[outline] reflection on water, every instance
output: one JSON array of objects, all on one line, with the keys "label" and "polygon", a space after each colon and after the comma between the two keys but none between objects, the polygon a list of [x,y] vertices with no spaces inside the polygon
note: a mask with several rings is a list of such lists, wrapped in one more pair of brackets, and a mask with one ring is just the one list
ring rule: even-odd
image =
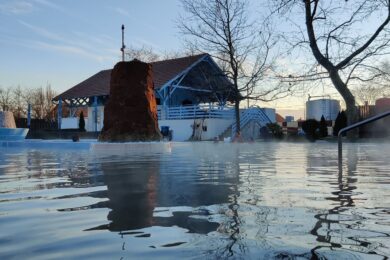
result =
[{"label": "reflection on water", "polygon": [[338,172],[336,145],[332,144],[255,143],[249,144],[174,143],[170,152],[141,152],[123,155],[97,154],[88,151],[12,150],[0,151],[0,258],[100,258],[105,259],[148,258],[171,259],[175,258],[316,259],[358,259],[363,258],[382,259],[389,256],[390,214],[389,165],[385,151],[390,151],[390,145],[382,147],[380,153],[375,145],[361,144],[347,144],[345,150],[343,172]]}]

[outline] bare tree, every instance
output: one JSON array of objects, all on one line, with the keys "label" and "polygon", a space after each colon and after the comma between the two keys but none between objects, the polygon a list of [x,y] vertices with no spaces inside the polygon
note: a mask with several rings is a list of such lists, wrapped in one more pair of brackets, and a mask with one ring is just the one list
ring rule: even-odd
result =
[{"label": "bare tree", "polygon": [[55,118],[55,116],[53,113],[54,107],[54,103],[53,105],[52,100],[56,95],[56,93],[51,89],[51,85],[47,83],[46,88],[40,87],[39,87],[35,89],[29,90],[29,97],[27,102],[31,105],[32,115],[34,118],[41,119],[46,119],[51,120]]},{"label": "bare tree", "polygon": [[388,87],[384,87],[384,86],[380,87],[376,85],[370,85],[368,86],[362,86],[355,88],[352,92],[354,95],[358,104],[363,105],[367,102],[370,105],[374,105],[376,100],[379,98],[384,97],[389,94]]},{"label": "bare tree", "polygon": [[154,62],[160,59],[161,58],[159,54],[154,51],[152,47],[145,45],[144,45],[140,47],[135,47],[133,46],[127,47],[125,51],[125,55],[127,60],[131,60],[136,59],[145,62],[149,63],[150,62]]},{"label": "bare tree", "polygon": [[[379,67],[369,72],[372,79],[370,82],[362,82],[360,85],[356,86],[351,90],[356,100],[356,103],[360,105],[365,105],[366,103],[370,105],[374,105],[376,100],[383,97],[390,97],[390,65],[388,61],[386,61],[381,63]],[[379,73],[382,74],[379,76],[375,76]]]},{"label": "bare tree", "polygon": [[42,87],[41,87],[34,89],[32,92],[32,100],[31,105],[32,113],[33,117],[39,119],[43,119],[44,117],[45,96],[45,95],[44,91]]},{"label": "bare tree", "polygon": [[159,53],[153,49],[153,47],[147,45],[143,45],[140,47],[129,46],[131,47],[126,48],[125,52],[126,60],[130,60],[137,59],[144,62],[150,63],[163,60],[171,59],[200,54],[191,44],[185,44],[183,50],[177,51],[179,50],[173,51],[164,51],[161,53]]},{"label": "bare tree", "polygon": [[186,16],[180,17],[178,22],[181,32],[189,38],[187,39],[198,52],[206,52],[216,59],[232,83],[232,89],[234,94],[237,131],[240,131],[240,116],[239,111],[240,101],[245,98],[255,100],[266,100],[271,99],[276,97],[275,93],[281,93],[279,86],[266,89],[259,89],[259,83],[263,78],[266,73],[271,71],[272,67],[272,60],[270,57],[270,51],[271,47],[274,43],[269,29],[265,25],[262,31],[256,23],[257,22],[249,20],[249,3],[244,0],[181,0],[183,7],[186,12]]},{"label": "bare tree", "polygon": [[57,96],[56,92],[52,89],[50,84],[48,82],[45,89],[45,99],[44,108],[45,118],[49,120],[53,120],[57,117],[56,116],[54,112],[55,105],[54,104],[52,101],[53,100],[55,96]]},{"label": "bare tree", "polygon": [[25,116],[27,108],[27,104],[24,98],[24,91],[19,84],[16,88],[12,89],[12,110],[15,118],[21,118],[24,116]]},{"label": "bare tree", "polygon": [[52,120],[56,117],[53,113],[54,109],[54,105],[51,100],[57,95],[52,89],[50,84],[47,84],[45,88],[41,87],[33,89],[27,88],[22,88],[21,86],[4,88],[0,88],[0,106],[3,111],[9,111],[13,112],[14,116],[17,118],[25,117],[27,113],[27,109],[29,104],[31,105],[32,118],[44,119],[48,119]]},{"label": "bare tree", "polygon": [[12,89],[11,87],[5,88],[0,87],[0,106],[3,112],[4,111],[12,111]]},{"label": "bare tree", "polygon": [[[291,82],[322,79],[329,79],[346,103],[348,120],[349,124],[358,121],[358,113],[355,103],[355,97],[352,92],[352,87],[356,82],[367,83],[384,75],[379,67],[381,57],[389,53],[390,38],[388,25],[390,21],[390,0],[364,0],[346,1],[308,0],[277,0],[277,11],[281,14],[287,14],[293,26],[298,29],[288,40],[293,50],[299,47],[309,47],[316,62],[306,74],[294,75],[289,75],[288,80]],[[292,16],[304,18],[300,24]]]}]

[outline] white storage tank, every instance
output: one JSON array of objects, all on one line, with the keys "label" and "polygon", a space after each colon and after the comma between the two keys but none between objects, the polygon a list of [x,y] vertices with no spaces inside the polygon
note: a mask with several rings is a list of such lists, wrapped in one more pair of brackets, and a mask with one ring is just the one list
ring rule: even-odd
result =
[{"label": "white storage tank", "polygon": [[329,99],[323,98],[322,99],[310,100],[309,99],[306,103],[306,119],[315,119],[319,121],[320,120],[322,115],[323,115],[326,120],[335,120],[340,110],[340,103],[338,100],[327,98]]}]

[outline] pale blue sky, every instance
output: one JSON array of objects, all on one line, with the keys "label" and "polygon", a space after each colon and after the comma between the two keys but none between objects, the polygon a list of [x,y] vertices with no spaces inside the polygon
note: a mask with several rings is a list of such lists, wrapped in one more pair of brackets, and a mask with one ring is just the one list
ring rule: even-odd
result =
[{"label": "pale blue sky", "polygon": [[87,78],[100,70],[112,67],[120,58],[121,36],[121,23],[126,25],[126,44],[137,46],[144,44],[151,46],[157,51],[176,50],[180,48],[181,43],[179,39],[175,20],[180,9],[178,0],[154,0],[142,1],[116,0],[112,1],[98,0],[55,0],[0,0],[0,85],[4,87],[20,85],[24,87],[33,87],[44,86],[48,81],[56,91],[61,92]]},{"label": "pale blue sky", "polygon": [[[101,70],[111,68],[120,58],[121,36],[121,25],[125,23],[126,29],[125,44],[136,46],[148,45],[158,52],[181,51],[183,37],[179,34],[176,21],[182,11],[179,0],[0,0],[0,86],[5,87],[20,85],[25,88],[35,88],[50,83],[54,90],[60,93],[91,76]],[[303,115],[303,109],[308,93],[304,92],[301,96],[276,101],[269,104],[259,104],[292,111],[296,110],[301,112],[294,114],[298,117]],[[257,16],[264,8],[259,0],[251,0],[252,4],[251,11]],[[316,89],[313,93],[326,94],[338,98],[337,91],[331,87],[325,92]],[[290,61],[285,61],[284,66],[290,66]],[[279,21],[278,26],[283,26],[283,22]],[[304,20],[298,21],[297,23],[304,24]],[[289,27],[283,28],[288,31]]]},{"label": "pale blue sky", "polygon": [[[0,86],[5,87],[21,85],[24,89],[45,86],[48,82],[56,92],[60,93],[77,84],[101,70],[111,68],[120,60],[121,34],[121,24],[126,25],[125,45],[140,46],[144,45],[151,46],[156,52],[177,51],[182,48],[182,38],[177,27],[177,18],[182,11],[179,0],[46,0],[0,0]],[[292,109],[286,102],[277,102],[263,105]],[[258,1],[253,1],[252,12],[260,12],[261,8]],[[303,101],[299,101],[299,115],[303,115]]]}]

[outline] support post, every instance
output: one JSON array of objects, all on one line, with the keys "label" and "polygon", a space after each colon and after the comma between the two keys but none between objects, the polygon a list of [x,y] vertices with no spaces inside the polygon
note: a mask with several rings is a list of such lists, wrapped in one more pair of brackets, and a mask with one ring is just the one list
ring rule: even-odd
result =
[{"label": "support post", "polygon": [[30,128],[31,122],[31,104],[28,104],[27,115],[27,128]]},{"label": "support post", "polygon": [[69,104],[70,112],[70,116],[72,117],[76,116],[75,115],[76,110],[74,104],[72,100],[70,100]]},{"label": "support post", "polygon": [[57,112],[57,113],[58,129],[61,130],[62,116],[62,99],[60,98],[59,100]]},{"label": "support post", "polygon": [[98,116],[97,111],[98,113],[97,104],[97,96],[94,96],[94,103],[93,101],[94,109],[94,118],[95,128],[95,132],[99,131],[97,129],[97,125],[98,121],[97,123]]}]

